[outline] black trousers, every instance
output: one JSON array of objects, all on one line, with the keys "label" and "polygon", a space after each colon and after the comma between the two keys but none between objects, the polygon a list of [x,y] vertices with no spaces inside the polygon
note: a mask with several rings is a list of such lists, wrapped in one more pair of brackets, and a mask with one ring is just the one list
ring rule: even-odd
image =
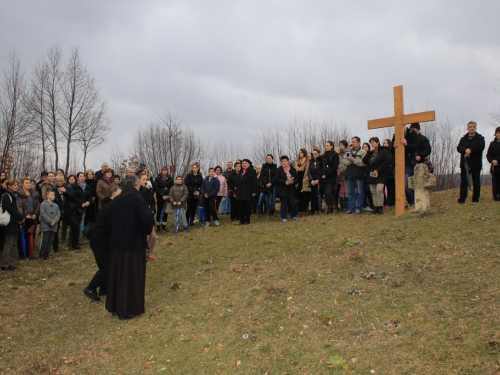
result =
[{"label": "black trousers", "polygon": [[[472,202],[479,202],[480,192],[480,182],[481,169],[469,167],[469,172],[471,177],[473,188]],[[467,176],[465,168],[461,168],[461,178],[460,191],[460,195],[459,202],[465,202],[468,192]]]},{"label": "black trousers", "polygon": [[203,198],[203,199],[205,214],[207,222],[209,222],[212,220],[218,220],[217,210],[216,203],[216,198]]},{"label": "black trousers", "polygon": [[108,273],[111,256],[111,248],[104,246],[91,246],[98,269],[88,286],[90,288],[95,290],[99,287],[101,292],[106,291],[107,287],[108,277]]},{"label": "black trousers", "polygon": [[238,210],[239,210],[238,203],[236,199],[233,195],[230,195],[231,210],[230,213],[230,220],[234,221],[239,219],[239,215]]},{"label": "black trousers", "polygon": [[253,201],[237,201],[238,209],[238,213],[240,221],[240,223],[250,223],[250,218],[252,210],[252,205]]},{"label": "black trousers", "polygon": [[492,187],[493,199],[496,201],[500,201],[500,172],[498,172],[492,174]]},{"label": "black trousers", "polygon": [[[59,228],[61,225],[62,221],[64,221],[70,226],[71,234],[71,247],[75,247],[78,245],[79,235],[80,223],[78,222],[76,217],[70,214],[64,217],[59,223]],[[54,251],[58,251],[59,249],[59,235],[57,234],[54,239],[53,246]]]},{"label": "black trousers", "polygon": [[310,198],[311,204],[311,214],[313,214],[315,212],[319,212],[318,195],[318,186],[316,185],[312,185],[311,188]]},{"label": "black trousers", "polygon": [[195,215],[196,213],[196,209],[198,205],[198,201],[199,201],[198,197],[188,197],[187,202],[187,206],[186,217],[190,225],[194,220]]}]

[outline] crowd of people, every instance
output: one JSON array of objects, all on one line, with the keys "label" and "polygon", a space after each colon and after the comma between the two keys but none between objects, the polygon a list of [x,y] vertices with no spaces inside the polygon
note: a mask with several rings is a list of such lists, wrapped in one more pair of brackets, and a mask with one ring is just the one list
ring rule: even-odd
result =
[{"label": "crowd of people", "polygon": [[[106,295],[106,309],[123,319],[144,313],[145,264],[147,259],[156,260],[154,250],[157,233],[168,231],[167,223],[169,216],[173,218],[173,233],[189,232],[189,227],[197,224],[202,227],[220,226],[219,215],[229,215],[229,220],[239,225],[249,225],[252,215],[271,217],[275,215],[276,202],[280,203],[279,218],[282,222],[299,219],[307,215],[336,214],[341,212],[357,215],[364,211],[382,215],[385,209],[395,204],[394,167],[394,151],[396,147],[405,147],[405,163],[406,199],[409,207],[414,205],[413,191],[408,188],[408,177],[412,176],[414,165],[424,162],[432,170],[429,156],[432,150],[429,140],[420,131],[420,124],[414,122],[405,132],[402,140],[371,138],[364,144],[357,135],[348,140],[340,140],[337,145],[330,141],[325,142],[323,152],[318,145],[312,150],[300,149],[294,161],[287,155],[279,156],[279,167],[272,154],[267,154],[264,163],[254,166],[250,159],[230,161],[224,170],[221,166],[210,167],[205,178],[198,163],[194,163],[186,175],[170,176],[168,166],[164,166],[154,178],[145,165],[129,169],[123,181],[105,162],[97,172],[90,170],[67,175],[60,168],[55,172],[42,172],[39,182],[26,176],[20,179],[7,179],[5,173],[0,174],[2,212],[11,215],[7,225],[0,227],[1,271],[11,271],[15,269],[12,261],[17,257],[34,257],[34,238],[38,226],[41,234],[38,257],[46,261],[52,252],[58,253],[67,236],[69,250],[81,250],[82,233],[89,233],[91,247],[99,269],[83,293],[92,300],[100,300],[100,296]],[[479,202],[483,151],[485,147],[484,137],[476,132],[477,124],[472,121],[467,124],[468,133],[461,138],[457,150],[460,154],[461,180],[459,204],[465,202],[469,185],[473,185],[472,202]],[[500,127],[498,127],[486,155],[493,177],[493,198],[500,201]],[[26,244],[32,245],[26,254]]]}]

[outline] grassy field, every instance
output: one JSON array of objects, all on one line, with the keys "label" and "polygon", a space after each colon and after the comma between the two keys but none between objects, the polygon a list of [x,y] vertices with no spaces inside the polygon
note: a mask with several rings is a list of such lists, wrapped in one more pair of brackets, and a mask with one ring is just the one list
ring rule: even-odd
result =
[{"label": "grassy field", "polygon": [[500,372],[500,323],[499,238],[500,204],[490,198],[490,190],[486,186],[480,204],[457,205],[457,190],[432,194],[433,212],[426,215],[411,213],[396,219],[389,210],[386,215],[330,215],[300,219],[296,222],[281,223],[277,217],[253,219],[250,226],[234,226],[226,216],[221,216],[221,228],[195,228],[188,233],[159,235],[156,249],[157,261],[149,261],[147,266],[146,315],[127,321],[120,321],[105,311],[104,304],[89,301],[82,292],[96,269],[90,248],[75,252],[63,251],[48,261],[34,260],[20,263],[17,271],[0,273],[0,374],[7,374],[423,374],[495,374]]}]

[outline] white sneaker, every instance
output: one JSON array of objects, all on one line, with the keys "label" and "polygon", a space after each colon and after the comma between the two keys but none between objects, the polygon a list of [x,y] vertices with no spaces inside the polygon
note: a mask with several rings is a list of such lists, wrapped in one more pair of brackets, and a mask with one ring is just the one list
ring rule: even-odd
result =
[{"label": "white sneaker", "polygon": [[220,222],[217,220],[214,221],[215,226],[220,226]]},{"label": "white sneaker", "polygon": [[206,222],[206,223],[204,227],[206,228],[210,227],[211,223],[210,222]]},{"label": "white sneaker", "polygon": [[368,212],[372,212],[372,209],[368,206],[366,207],[365,208],[364,206],[363,211]]},{"label": "white sneaker", "polygon": [[193,222],[193,224],[195,224],[199,222],[198,218],[197,220],[196,218]]}]

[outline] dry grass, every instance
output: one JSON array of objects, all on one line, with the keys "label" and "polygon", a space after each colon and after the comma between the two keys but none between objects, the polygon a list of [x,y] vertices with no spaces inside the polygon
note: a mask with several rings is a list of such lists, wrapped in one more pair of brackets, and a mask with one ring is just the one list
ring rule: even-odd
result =
[{"label": "dry grass", "polygon": [[25,374],[67,373],[82,374],[324,374],[332,373],[377,374],[496,374],[499,370],[500,339],[498,234],[500,205],[486,196],[479,204],[456,205],[457,191],[439,192],[432,196],[433,212],[429,215],[414,213],[398,218],[370,214],[310,217],[282,224],[278,219],[255,218],[250,226],[234,226],[222,215],[222,227],[205,229],[196,228],[185,234],[162,234],[157,241],[157,261],[148,263],[146,302],[146,314],[130,321],[119,321],[106,312],[102,303],[91,303],[81,292],[96,269],[89,248],[79,252],[64,252],[47,262],[36,260],[21,263],[17,271],[0,273],[0,373]]}]

